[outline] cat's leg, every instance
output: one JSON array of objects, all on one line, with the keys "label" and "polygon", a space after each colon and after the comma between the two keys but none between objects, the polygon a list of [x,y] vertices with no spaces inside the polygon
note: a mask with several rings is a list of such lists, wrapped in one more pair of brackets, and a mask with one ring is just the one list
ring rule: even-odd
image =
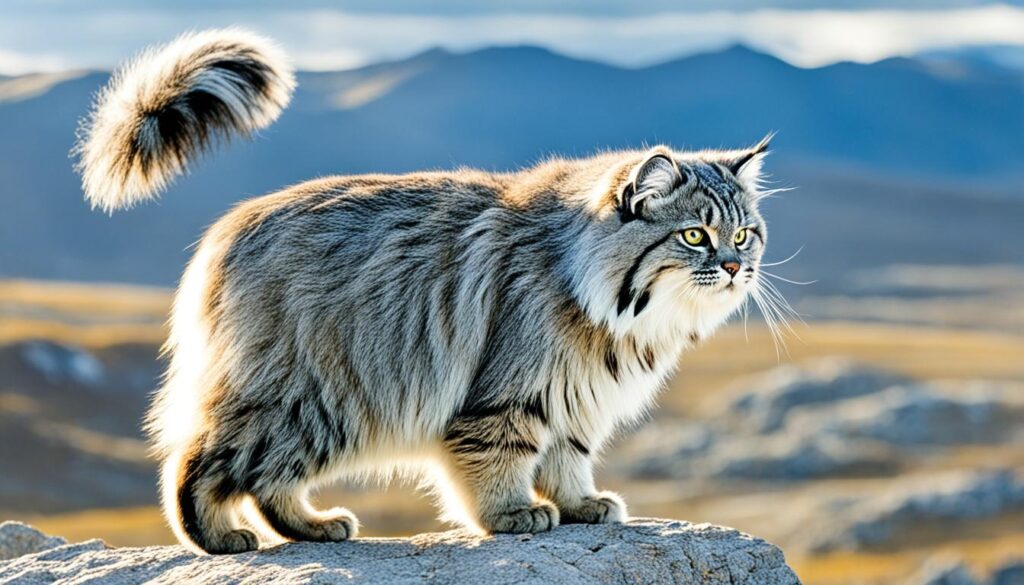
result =
[{"label": "cat's leg", "polygon": [[550,503],[536,500],[533,488],[533,479],[546,433],[542,423],[535,416],[519,411],[510,410],[505,412],[458,416],[449,424],[444,441],[445,461],[450,481],[457,497],[478,526],[489,532],[514,533],[532,533],[550,530],[559,524],[559,510]]},{"label": "cat's leg", "polygon": [[354,417],[344,416],[344,411],[326,403],[321,395],[308,393],[293,397],[287,408],[264,412],[265,421],[260,425],[264,433],[256,442],[261,461],[252,465],[246,491],[252,496],[258,510],[271,529],[286,539],[300,541],[343,541],[356,536],[359,523],[355,516],[346,509],[316,510],[307,498],[308,488],[323,477],[330,476],[341,460],[353,453],[349,438],[358,431]]},{"label": "cat's leg", "polygon": [[608,491],[598,491],[594,486],[591,455],[587,446],[578,439],[562,439],[555,441],[545,453],[536,475],[535,485],[538,492],[558,505],[563,523],[622,523],[628,516],[625,504],[619,495]]},{"label": "cat's leg", "polygon": [[354,515],[345,508],[334,508],[324,511],[316,510],[309,502],[304,489],[297,486],[282,485],[264,489],[254,495],[257,507],[271,528],[286,539],[300,541],[337,542],[355,537],[358,531],[358,521]]},{"label": "cat's leg", "polygon": [[241,496],[229,468],[229,462],[225,457],[225,453],[203,449],[201,438],[193,447],[173,453],[166,459],[162,467],[163,503],[168,520],[180,541],[194,550],[215,554],[230,554],[251,551],[258,548],[258,537],[251,531],[241,528],[236,517],[235,509]]}]

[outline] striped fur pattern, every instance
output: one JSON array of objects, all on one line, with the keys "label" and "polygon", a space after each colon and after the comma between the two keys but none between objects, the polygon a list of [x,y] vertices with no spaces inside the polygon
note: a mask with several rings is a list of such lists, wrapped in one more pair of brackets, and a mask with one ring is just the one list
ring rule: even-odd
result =
[{"label": "striped fur pattern", "polygon": [[[165,514],[181,541],[199,552],[232,553],[256,549],[259,534],[294,540],[336,541],[354,537],[359,526],[355,516],[345,509],[318,510],[310,503],[308,491],[334,478],[417,473],[435,490],[446,518],[485,532],[539,532],[567,522],[620,522],[628,515],[621,497],[594,486],[593,464],[614,432],[642,417],[683,351],[707,337],[742,304],[754,286],[768,232],[757,210],[763,143],[751,149],[727,152],[619,151],[577,160],[553,159],[516,173],[451,172],[335,177],[316,180],[243,203],[215,223],[201,241],[181,281],[171,320],[170,370],[149,414],[149,428],[161,462]],[[683,236],[696,228],[706,237],[696,245]],[[742,245],[735,242],[740,229],[750,230]]]},{"label": "striped fur pattern", "polygon": [[115,73],[109,85],[99,94],[91,116],[83,122],[75,151],[84,191],[91,206],[109,212],[128,207],[155,196],[187,168],[187,164],[216,140],[235,134],[247,135],[272,123],[288,103],[295,84],[293,72],[274,42],[243,30],[228,29],[185,34],[166,45],[146,51]]}]

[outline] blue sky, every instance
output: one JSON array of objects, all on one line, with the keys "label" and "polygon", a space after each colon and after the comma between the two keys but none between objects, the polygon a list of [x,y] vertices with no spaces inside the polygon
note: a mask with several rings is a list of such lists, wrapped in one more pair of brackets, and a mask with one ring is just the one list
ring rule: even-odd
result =
[{"label": "blue sky", "polygon": [[278,39],[302,69],[341,69],[383,59],[398,58],[435,46],[463,51],[494,44],[536,44],[575,56],[630,66],[637,66],[740,42],[803,66],[818,66],[841,60],[868,61],[925,50],[978,45],[1006,45],[1024,47],[1024,0],[998,3],[969,0],[907,0],[858,2],[794,0],[755,2],[751,0],[631,1],[593,0],[459,0],[423,1],[230,0],[0,0],[0,74],[87,68],[109,68],[146,45],[167,40],[184,30],[229,25],[243,25]]}]

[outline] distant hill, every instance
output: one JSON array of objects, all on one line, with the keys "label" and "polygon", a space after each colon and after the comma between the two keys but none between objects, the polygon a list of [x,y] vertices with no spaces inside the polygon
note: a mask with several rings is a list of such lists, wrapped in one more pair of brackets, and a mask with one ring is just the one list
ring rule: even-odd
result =
[{"label": "distant hill", "polygon": [[915,57],[925,62],[952,65],[959,67],[965,64],[974,70],[983,69],[998,73],[1016,72],[1024,77],[1024,46],[1016,45],[973,45],[963,47],[939,49],[933,49],[919,53]]},{"label": "distant hill", "polygon": [[[534,47],[492,48],[464,54],[433,50],[405,60],[332,73],[303,73],[293,106],[254,142],[236,144],[200,165],[166,194],[161,202],[110,217],[87,210],[68,156],[78,119],[87,113],[92,95],[108,80],[105,72],[34,79],[33,91],[24,91],[26,78],[0,79],[0,276],[172,284],[188,255],[185,249],[205,227],[234,202],[319,175],[472,166],[502,170],[528,164],[551,153],[582,155],[604,148],[664,142],[683,147],[736,146],[753,143],[768,131],[779,131],[770,168],[785,185],[813,185],[772,208],[773,244],[780,253],[805,243],[824,259],[861,253],[859,234],[835,235],[833,215],[852,206],[854,215],[900,226],[892,233],[874,233],[869,247],[895,251],[889,261],[928,262],[950,255],[1003,263],[1020,257],[1010,250],[989,249],[983,237],[957,238],[950,248],[936,248],[927,235],[973,224],[990,233],[1012,233],[1022,217],[1019,183],[1024,177],[1024,87],[1017,76],[962,60],[969,75],[950,75],[927,61],[892,59],[869,65],[842,63],[818,69],[803,69],[740,46],[639,69],[626,69],[567,57]],[[993,216],[964,216],[983,195]],[[862,256],[849,259],[853,266],[879,260]],[[986,196],[989,191],[1010,192],[1006,201]],[[932,209],[930,201],[948,201],[942,209]],[[830,271],[850,267],[828,262]]]}]

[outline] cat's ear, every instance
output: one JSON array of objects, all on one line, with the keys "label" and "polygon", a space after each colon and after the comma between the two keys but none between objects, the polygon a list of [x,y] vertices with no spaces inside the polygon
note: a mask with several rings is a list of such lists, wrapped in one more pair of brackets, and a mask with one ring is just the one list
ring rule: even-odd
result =
[{"label": "cat's ear", "polygon": [[634,168],[620,193],[620,214],[625,221],[642,216],[644,207],[652,201],[666,198],[677,188],[685,183],[687,179],[681,172],[669,153],[660,148],[650,151],[643,161]]},{"label": "cat's ear", "polygon": [[761,186],[763,162],[765,157],[769,152],[770,142],[775,133],[766,136],[759,142],[751,148],[739,152],[723,163],[744,187],[749,193],[756,193]]}]

